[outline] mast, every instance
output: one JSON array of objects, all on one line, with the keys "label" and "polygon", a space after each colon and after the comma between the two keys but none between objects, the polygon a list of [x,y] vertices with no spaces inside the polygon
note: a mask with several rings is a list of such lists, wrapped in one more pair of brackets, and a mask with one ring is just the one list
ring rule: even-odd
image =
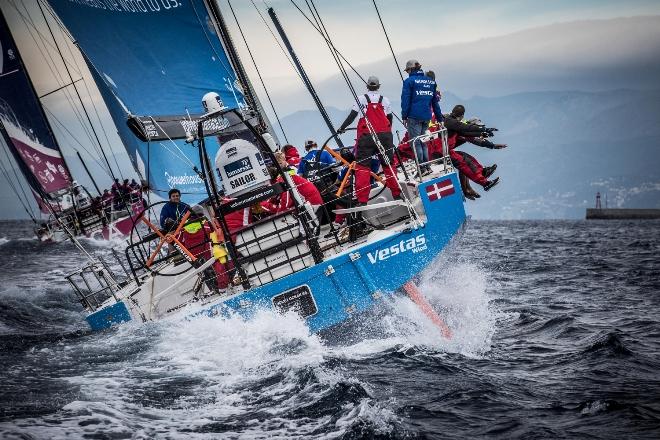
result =
[{"label": "mast", "polygon": [[272,6],[268,11],[268,12],[278,32],[291,56],[293,61],[301,76],[306,87],[313,99],[321,115],[340,148],[344,147],[343,143],[337,133],[315,89],[294,50]]},{"label": "mast", "polygon": [[218,5],[218,0],[204,0],[212,17],[218,31],[218,35],[226,51],[226,52],[240,82],[244,87],[245,97],[247,102],[250,107],[258,112],[261,125],[277,140],[277,136],[259,100],[243,65],[232,39],[225,21]]}]

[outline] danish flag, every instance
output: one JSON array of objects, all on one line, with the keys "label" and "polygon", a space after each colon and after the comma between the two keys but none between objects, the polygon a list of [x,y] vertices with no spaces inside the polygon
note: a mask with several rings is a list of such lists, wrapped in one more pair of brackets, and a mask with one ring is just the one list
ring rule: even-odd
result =
[{"label": "danish flag", "polygon": [[431,202],[441,199],[442,197],[446,197],[455,193],[455,189],[451,180],[449,179],[444,180],[428,186],[426,186],[426,192],[428,197]]}]

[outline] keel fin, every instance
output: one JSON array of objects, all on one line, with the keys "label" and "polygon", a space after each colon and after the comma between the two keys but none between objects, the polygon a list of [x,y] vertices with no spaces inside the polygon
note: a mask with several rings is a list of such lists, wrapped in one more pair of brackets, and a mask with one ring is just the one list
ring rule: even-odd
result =
[{"label": "keel fin", "polygon": [[404,290],[415,304],[417,304],[422,311],[441,331],[442,335],[447,339],[452,339],[452,334],[451,330],[440,316],[435,311],[430,304],[411,280],[402,285]]}]

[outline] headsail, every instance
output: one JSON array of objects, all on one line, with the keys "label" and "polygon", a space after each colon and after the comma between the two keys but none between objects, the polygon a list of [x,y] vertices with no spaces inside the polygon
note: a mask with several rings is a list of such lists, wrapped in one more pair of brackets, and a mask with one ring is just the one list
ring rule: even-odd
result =
[{"label": "headsail", "polygon": [[70,187],[72,182],[70,173],[64,161],[60,150],[27,72],[3,14],[0,13],[0,44],[2,53],[0,57],[0,128],[7,144],[32,190],[42,211],[47,212],[43,203],[43,198],[48,198],[48,194]]},{"label": "headsail", "polygon": [[[246,105],[242,86],[218,36],[203,0],[180,1],[176,0],[146,2],[82,2],[67,0],[48,0],[52,7],[72,35],[92,66],[96,79],[110,111],[136,168],[149,182],[151,189],[162,195],[173,187],[179,188],[186,196],[187,201],[201,200],[207,196],[203,182],[192,168],[199,167],[198,149],[183,141],[153,140],[149,143],[138,141],[124,130],[129,116],[154,116],[200,114],[200,99],[206,92],[213,91],[219,94],[224,105],[230,108],[242,108]],[[209,155],[215,155],[218,145],[207,145]]]}]

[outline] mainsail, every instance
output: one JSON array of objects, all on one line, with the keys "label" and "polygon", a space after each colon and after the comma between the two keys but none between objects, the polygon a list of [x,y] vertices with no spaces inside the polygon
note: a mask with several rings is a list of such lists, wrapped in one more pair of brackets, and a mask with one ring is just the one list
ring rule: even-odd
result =
[{"label": "mainsail", "polygon": [[[71,34],[90,63],[95,78],[126,147],[136,169],[148,182],[152,190],[162,195],[175,186],[182,191],[186,201],[194,202],[207,198],[204,184],[195,170],[200,167],[198,149],[182,140],[152,139],[148,142],[139,141],[124,128],[130,117],[181,115],[199,116],[202,96],[211,91],[219,94],[224,105],[229,108],[242,108],[246,107],[245,87],[237,79],[236,71],[219,37],[206,5],[202,0],[173,0],[134,2],[79,1],[72,0],[49,0],[51,6]],[[218,145],[207,144],[208,153],[213,157],[217,151]]]},{"label": "mainsail", "polygon": [[70,187],[72,182],[70,174],[37,95],[25,68],[19,52],[3,15],[0,12],[0,45],[2,54],[0,58],[0,130],[10,150],[32,190],[42,211],[47,212],[43,202],[50,198],[48,195]]}]

